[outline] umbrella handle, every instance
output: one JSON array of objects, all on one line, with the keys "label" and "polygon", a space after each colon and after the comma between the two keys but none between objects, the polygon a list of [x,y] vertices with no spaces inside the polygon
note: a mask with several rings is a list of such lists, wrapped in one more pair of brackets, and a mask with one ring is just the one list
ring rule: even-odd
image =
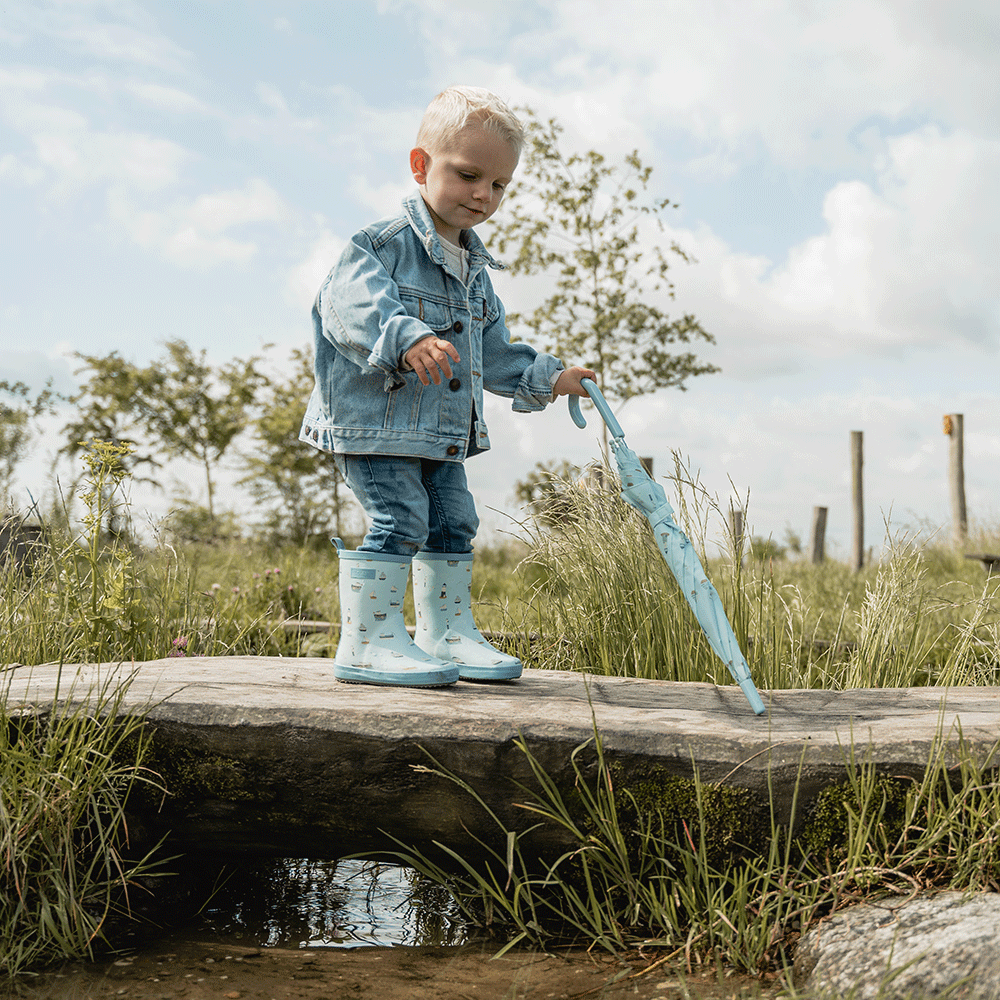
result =
[{"label": "umbrella handle", "polygon": [[[597,384],[589,378],[582,378],[580,382],[587,392],[614,438],[624,438],[624,433]],[[571,394],[568,396],[570,416],[578,428],[585,428],[587,422],[580,409],[579,396]]]}]

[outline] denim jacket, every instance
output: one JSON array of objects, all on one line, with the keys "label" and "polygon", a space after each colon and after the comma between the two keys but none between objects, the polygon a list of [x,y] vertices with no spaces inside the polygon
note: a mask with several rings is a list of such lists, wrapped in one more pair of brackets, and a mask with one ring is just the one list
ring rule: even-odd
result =
[{"label": "denim jacket", "polygon": [[[551,399],[553,375],[563,367],[559,360],[520,342],[511,344],[503,307],[493,290],[486,268],[500,268],[471,229],[462,233],[469,256],[469,279],[466,287],[448,264],[426,205],[418,192],[404,200],[402,215],[370,225],[355,235],[323,283],[312,309],[315,338],[315,382],[299,439],[327,452],[398,455],[457,461],[491,447],[483,414],[483,390],[512,399],[517,412],[542,410]],[[430,332],[453,343],[462,359],[452,364],[453,377],[425,387],[403,361],[404,353]]]}]

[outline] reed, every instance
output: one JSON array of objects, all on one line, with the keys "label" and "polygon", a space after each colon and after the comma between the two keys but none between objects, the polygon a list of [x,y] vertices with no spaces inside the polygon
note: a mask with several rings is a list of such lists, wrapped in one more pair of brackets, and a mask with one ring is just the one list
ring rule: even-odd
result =
[{"label": "reed", "polygon": [[[999,668],[997,636],[1000,623],[1000,578],[905,535],[890,539],[880,562],[858,574],[833,561],[819,566],[785,560],[709,556],[706,541],[709,524],[726,520],[716,503],[679,464],[671,494],[678,523],[694,544],[721,598],[759,689],[902,687],[932,684],[977,685],[996,683]],[[564,515],[558,524],[528,524],[530,551],[523,564],[537,576],[525,614],[536,631],[549,637],[532,665],[645,678],[730,684],[728,672],[712,653],[653,540],[645,519],[620,499],[613,488],[565,482],[559,494]],[[733,539],[723,539],[722,553],[733,552]],[[602,482],[615,482],[606,469]]]},{"label": "reed", "polygon": [[[712,812],[719,788],[694,776],[687,800],[667,796],[659,803],[639,790],[620,786],[595,729],[594,738],[573,752],[574,794],[566,796],[538,762],[523,739],[515,741],[536,780],[520,804],[531,819],[523,828],[509,829],[496,818],[498,836],[472,859],[441,843],[434,858],[400,843],[397,857],[449,891],[467,921],[498,938],[502,952],[520,943],[548,949],[570,944],[618,952],[638,950],[658,965],[671,961],[693,968],[718,963],[757,975],[789,968],[795,941],[819,919],[860,898],[938,888],[1000,890],[1000,802],[996,750],[980,760],[956,733],[939,735],[921,780],[909,781],[881,774],[850,747],[845,752],[843,782],[831,786],[806,810],[796,787],[790,814],[779,819],[771,788],[770,828],[763,837],[736,838],[721,846]],[[570,845],[556,857],[541,857],[529,844],[540,827],[555,827]],[[483,809],[489,810],[474,788],[433,761],[424,770],[459,785]],[[597,756],[592,773],[579,762],[584,750]]]},{"label": "reed", "polygon": [[96,945],[107,944],[106,929],[115,918],[129,919],[131,894],[140,891],[135,880],[156,874],[155,847],[147,850],[129,839],[128,798],[138,785],[158,786],[155,776],[141,766],[146,744],[140,715],[117,715],[128,685],[102,688],[74,696],[67,683],[47,708],[23,711],[9,701],[9,687],[0,688],[0,977],[11,979],[40,964],[59,959],[91,956]]}]

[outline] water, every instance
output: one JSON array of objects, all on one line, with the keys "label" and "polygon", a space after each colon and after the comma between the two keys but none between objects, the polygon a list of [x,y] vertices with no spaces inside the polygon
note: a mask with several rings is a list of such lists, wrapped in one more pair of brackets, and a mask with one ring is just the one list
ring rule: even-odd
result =
[{"label": "water", "polygon": [[448,893],[410,868],[398,865],[354,860],[262,858],[231,861],[214,870],[205,893],[207,900],[195,919],[193,929],[222,943],[260,947],[315,948],[409,945],[451,946],[467,942],[469,930]]}]

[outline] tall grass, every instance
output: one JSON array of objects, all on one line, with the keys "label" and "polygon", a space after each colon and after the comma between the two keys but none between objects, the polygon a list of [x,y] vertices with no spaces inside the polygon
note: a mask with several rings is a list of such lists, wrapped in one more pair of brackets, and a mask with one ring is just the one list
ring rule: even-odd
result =
[{"label": "tall grass", "polygon": [[156,785],[156,777],[142,767],[145,744],[141,716],[129,715],[113,723],[128,685],[91,691],[70,708],[56,698],[47,708],[22,711],[10,703],[8,685],[0,686],[0,978],[12,978],[39,964],[58,959],[91,956],[96,943],[107,942],[107,927],[116,917],[129,918],[131,895],[138,877],[157,873],[151,852],[130,841],[127,808],[129,796],[137,784]]},{"label": "tall grass", "polygon": [[[978,760],[960,740],[940,734],[921,781],[886,777],[848,748],[843,783],[829,787],[808,811],[798,801],[797,782],[790,815],[780,819],[771,788],[770,830],[720,843],[720,833],[739,827],[739,798],[730,803],[729,814],[720,819],[720,787],[694,779],[688,795],[664,795],[659,801],[646,790],[622,786],[595,733],[593,778],[579,760],[586,743],[573,754],[575,783],[572,795],[564,795],[521,739],[516,744],[530,766],[536,783],[521,803],[532,821],[516,831],[497,822],[497,838],[480,844],[483,856],[471,861],[443,843],[436,858],[400,845],[399,858],[450,890],[466,919],[505,940],[504,950],[522,942],[545,948],[580,943],[614,952],[638,949],[692,965],[722,963],[754,974],[785,966],[796,941],[816,920],[862,897],[935,888],[1000,890],[1000,792],[995,759]],[[556,857],[540,857],[530,842],[540,826],[556,827],[570,845]],[[426,770],[461,786],[481,808],[489,810],[474,788],[435,763]]]},{"label": "tall grass", "polygon": [[[285,618],[340,620],[334,550],[240,543],[139,547],[127,532],[113,536],[101,527],[111,521],[130,523],[122,449],[98,443],[86,455],[83,528],[75,536],[54,528],[38,552],[30,578],[13,566],[0,567],[0,661],[25,663],[136,660],[196,654],[333,655],[337,631],[311,634],[282,627]],[[1000,630],[1000,575],[985,576],[981,566],[950,550],[905,537],[892,539],[879,562],[857,574],[835,560],[816,567],[802,561],[734,558],[735,540],[723,538],[721,557],[708,549],[711,526],[728,521],[693,476],[678,463],[668,490],[680,526],[689,535],[719,592],[758,687],[768,689],[993,684],[997,679]],[[479,551],[473,569],[473,596],[480,627],[504,633],[531,666],[660,679],[731,684],[727,669],[714,656],[655,544],[646,520],[618,497],[612,472],[605,470],[605,486],[564,483],[559,523],[526,522],[520,539]],[[406,595],[405,611],[412,617],[412,595]]]},{"label": "tall grass", "polygon": [[[339,622],[335,554],[330,550],[240,543],[139,547],[127,532],[114,536],[101,528],[111,520],[128,525],[130,515],[121,447],[97,443],[89,449],[81,498],[86,509],[82,529],[74,536],[54,528],[38,550],[31,577],[12,565],[0,566],[0,663],[88,662],[190,655],[333,655],[337,630],[312,634],[283,627],[286,618]],[[711,526],[727,520],[698,482],[678,462],[668,491],[678,522],[694,543],[719,593],[758,687],[768,689],[993,684],[997,681],[1000,643],[1000,575],[984,576],[981,566],[948,549],[904,537],[892,539],[879,562],[857,574],[835,560],[816,567],[801,561],[734,558],[735,540],[723,539],[721,557],[707,551]],[[618,497],[613,473],[605,469],[604,485],[563,484],[560,522],[525,522],[521,538],[478,552],[472,576],[476,616],[482,629],[502,632],[530,666],[649,678],[729,684],[732,678],[712,652],[656,546],[646,520]],[[403,606],[412,619],[412,595]]]},{"label": "tall grass", "polygon": [[[1000,576],[984,577],[981,567],[966,560],[942,558],[940,551],[905,537],[892,538],[880,562],[858,574],[833,561],[817,566],[801,562],[707,557],[706,538],[709,523],[725,520],[716,504],[681,467],[673,477],[677,521],[696,547],[720,595],[758,687],[766,689],[892,687],[944,684],[996,684],[1000,651]],[[561,498],[566,514],[557,527],[531,525],[528,564],[539,578],[527,612],[536,631],[567,640],[543,646],[536,665],[658,679],[732,683],[724,666],[714,657],[655,544],[645,518],[623,502],[612,489],[565,482]],[[732,539],[722,546],[732,552]]]},{"label": "tall grass", "polygon": [[[128,447],[96,442],[85,453],[86,471],[79,498],[85,507],[79,532],[69,533],[66,516],[53,517],[43,542],[34,545],[28,565],[0,564],[0,663],[76,663],[155,659],[167,656],[240,654],[295,655],[300,651],[300,637],[280,626],[287,616],[324,617],[330,612],[321,585],[301,580],[297,569],[308,553],[299,552],[282,567],[277,557],[265,562],[269,553],[247,553],[243,547],[177,549],[163,542],[147,550],[133,542],[124,460]],[[113,534],[105,528],[110,521],[126,529]]]}]

